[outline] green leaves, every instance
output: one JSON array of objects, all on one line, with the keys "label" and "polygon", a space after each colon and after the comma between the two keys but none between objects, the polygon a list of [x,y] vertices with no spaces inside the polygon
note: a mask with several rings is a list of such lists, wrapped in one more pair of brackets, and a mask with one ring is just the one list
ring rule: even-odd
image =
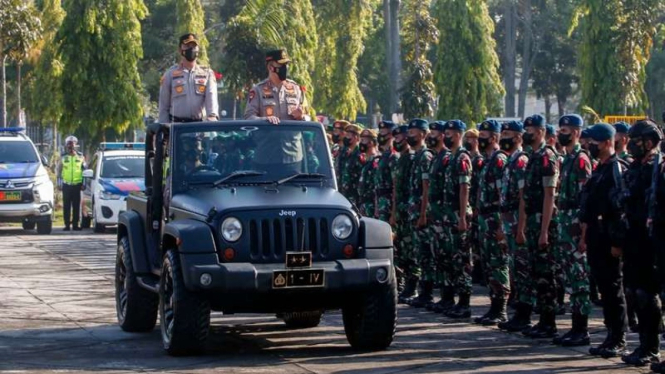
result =
[{"label": "green leaves", "polygon": [[[209,44],[204,32],[205,24],[203,8],[200,0],[176,0],[176,6],[175,10],[177,18],[176,34],[174,40],[187,33],[191,33],[196,34],[199,41],[200,49],[198,60],[201,64],[208,64],[208,55],[207,51]],[[173,43],[177,45],[177,42]]]}]

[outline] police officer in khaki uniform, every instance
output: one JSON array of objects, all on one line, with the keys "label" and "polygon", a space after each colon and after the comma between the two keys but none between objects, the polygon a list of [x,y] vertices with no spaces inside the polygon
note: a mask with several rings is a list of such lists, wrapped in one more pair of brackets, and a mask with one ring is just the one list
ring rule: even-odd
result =
[{"label": "police officer in khaki uniform", "polygon": [[269,75],[267,79],[259,83],[250,90],[248,96],[248,103],[244,114],[244,118],[253,120],[258,119],[265,119],[274,124],[279,124],[280,120],[305,120],[304,112],[303,108],[304,104],[304,87],[299,86],[296,82],[287,78],[288,65],[291,61],[287,54],[284,50],[273,50],[266,53],[266,64]]},{"label": "police officer in khaki uniform", "polygon": [[215,75],[212,69],[196,64],[199,51],[199,45],[196,35],[189,33],[180,37],[179,51],[182,57],[180,63],[170,68],[162,77],[159,102],[159,123],[213,121],[218,120],[218,104],[217,85]]},{"label": "police officer in khaki uniform", "polygon": [[[269,75],[267,79],[259,83],[249,91],[247,107],[243,119],[254,120],[266,120],[275,125],[279,124],[281,120],[307,120],[303,108],[304,98],[303,89],[294,81],[287,79],[287,67],[291,60],[284,50],[273,50],[266,53],[266,65]],[[287,171],[300,172],[303,158],[302,136],[301,132],[292,132],[278,131],[272,136],[256,137],[256,152],[254,160],[254,169],[263,170],[269,173],[276,171],[282,172]]]}]

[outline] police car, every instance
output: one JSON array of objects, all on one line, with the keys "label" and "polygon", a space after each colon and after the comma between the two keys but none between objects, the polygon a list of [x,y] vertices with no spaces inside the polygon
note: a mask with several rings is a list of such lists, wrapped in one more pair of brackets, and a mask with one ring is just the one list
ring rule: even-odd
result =
[{"label": "police car", "polygon": [[0,222],[21,222],[24,230],[33,230],[36,226],[39,234],[50,234],[52,229],[52,221],[54,210],[54,187],[46,169],[48,163],[45,157],[39,154],[35,146],[28,136],[24,134],[24,128],[0,128]]},{"label": "police car", "polygon": [[89,165],[90,169],[83,172],[85,187],[82,196],[81,225],[84,229],[94,225],[94,232],[104,232],[106,226],[117,224],[119,214],[126,209],[126,199],[130,192],[143,190],[145,188],[144,181],[144,173],[145,143],[101,143]]}]

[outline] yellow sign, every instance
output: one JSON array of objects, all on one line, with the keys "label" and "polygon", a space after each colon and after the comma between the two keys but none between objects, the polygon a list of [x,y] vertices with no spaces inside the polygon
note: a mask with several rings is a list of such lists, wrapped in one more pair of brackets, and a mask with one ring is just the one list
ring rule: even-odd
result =
[{"label": "yellow sign", "polygon": [[629,125],[633,125],[635,122],[648,118],[645,116],[628,116],[616,115],[613,115],[609,116],[605,116],[604,118],[604,122],[609,124],[613,124],[619,122],[625,122],[629,124]]}]

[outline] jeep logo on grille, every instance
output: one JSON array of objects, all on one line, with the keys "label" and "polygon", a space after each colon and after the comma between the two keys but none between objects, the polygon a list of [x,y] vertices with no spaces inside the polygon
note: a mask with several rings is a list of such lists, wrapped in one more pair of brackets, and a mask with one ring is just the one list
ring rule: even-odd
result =
[{"label": "jeep logo on grille", "polygon": [[290,211],[282,210],[279,212],[279,216],[282,217],[287,216],[291,217],[295,217],[297,215],[296,211]]}]

